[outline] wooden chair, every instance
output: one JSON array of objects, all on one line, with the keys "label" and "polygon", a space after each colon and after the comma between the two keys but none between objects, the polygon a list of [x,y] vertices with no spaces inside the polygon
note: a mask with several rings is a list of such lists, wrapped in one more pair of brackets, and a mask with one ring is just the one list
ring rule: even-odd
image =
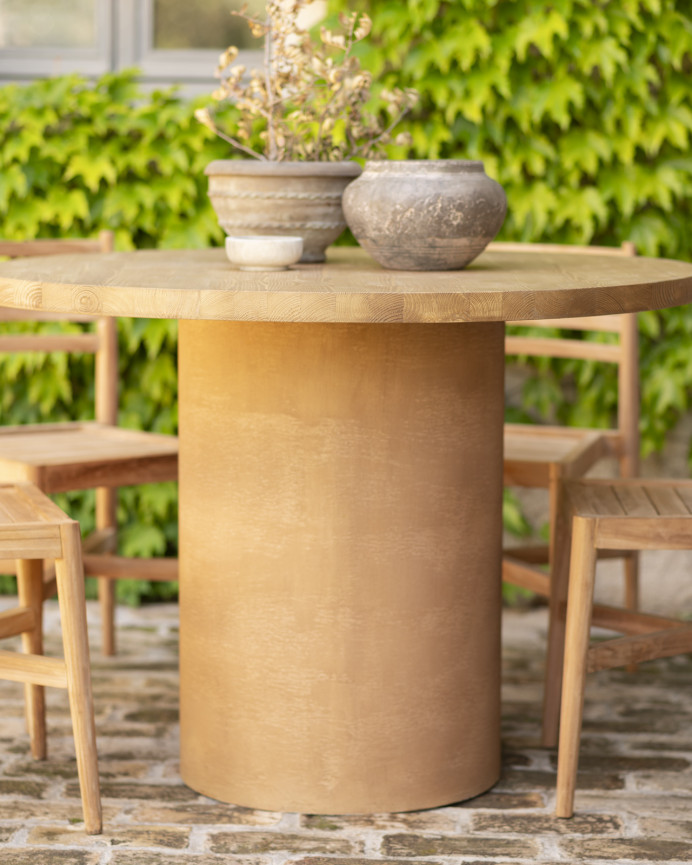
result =
[{"label": "wooden chair", "polygon": [[[555,524],[560,485],[566,480],[581,477],[605,457],[617,457],[621,477],[632,477],[637,475],[639,458],[639,381],[637,314],[615,315],[509,323],[521,327],[617,334],[617,344],[523,333],[508,335],[505,342],[506,354],[563,358],[610,363],[618,365],[618,411],[617,428],[610,430],[574,428],[551,425],[506,424],[504,435],[504,481],[507,486],[547,488],[549,501],[550,540],[547,547],[529,547],[506,550],[503,556],[503,580],[549,598],[553,595],[551,577],[555,555]],[[632,243],[623,243],[621,248],[610,247],[495,243],[488,248],[520,253],[527,250],[592,255],[632,256],[637,253]],[[550,658],[557,657],[554,651],[548,651],[543,722],[543,744],[550,747],[556,745],[559,704],[550,702],[556,690],[549,684],[558,680],[561,672],[551,666]],[[638,606],[638,561],[635,553],[618,551],[616,555],[625,559],[625,607],[635,610]],[[539,563],[549,563],[549,572],[539,568]],[[556,612],[552,603],[549,614],[551,621]],[[549,626],[549,632],[556,638],[557,631]]]},{"label": "wooden chair", "polygon": [[692,651],[692,624],[627,610],[609,609],[611,627],[627,636],[601,641],[589,648],[589,631],[593,618],[593,596],[597,550],[692,549],[692,481],[619,479],[615,480],[586,480],[566,483],[561,493],[561,508],[556,540],[557,550],[555,590],[562,612],[556,623],[564,628],[564,605],[568,590],[558,763],[556,816],[572,817],[586,673]]},{"label": "wooden chair", "polygon": [[[0,650],[0,678],[25,683],[28,724],[32,754],[37,759],[46,759],[46,741],[44,686],[67,688],[68,692],[86,832],[93,835],[101,832],[101,808],[93,704],[91,686],[80,532],[78,523],[70,519],[31,483],[14,484],[0,484],[0,555],[17,559],[19,603],[17,608],[0,613],[0,638],[7,638],[21,634],[24,653]],[[54,559],[64,648],[64,659],[43,657],[42,633],[43,577],[42,562],[44,558]]]},{"label": "wooden chair", "polygon": [[[93,323],[94,331],[75,334],[0,334],[0,352],[33,351],[85,352],[95,355],[95,422],[40,424],[0,427],[0,480],[26,480],[34,482],[45,494],[96,488],[96,533],[84,542],[84,565],[87,574],[99,577],[103,651],[107,656],[115,653],[114,613],[115,609],[115,579],[124,577],[150,580],[177,579],[177,562],[173,560],[122,559],[115,556],[117,487],[177,479],[177,441],[176,437],[118,428],[118,355],[116,318],[63,315],[0,308],[0,321],[32,320],[49,321],[61,320]],[[66,239],[17,242],[0,241],[0,256],[12,257],[112,251],[113,239],[112,232],[102,232],[98,239]],[[55,593],[55,581],[49,577],[46,582],[45,598]]]}]

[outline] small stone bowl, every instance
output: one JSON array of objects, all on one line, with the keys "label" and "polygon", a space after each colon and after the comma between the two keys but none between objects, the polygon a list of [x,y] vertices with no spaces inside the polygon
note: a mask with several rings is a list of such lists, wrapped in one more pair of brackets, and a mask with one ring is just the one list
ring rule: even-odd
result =
[{"label": "small stone bowl", "polygon": [[286,270],[290,265],[299,261],[303,251],[303,238],[295,236],[227,236],[225,246],[228,259],[241,270],[248,271],[277,271]]}]

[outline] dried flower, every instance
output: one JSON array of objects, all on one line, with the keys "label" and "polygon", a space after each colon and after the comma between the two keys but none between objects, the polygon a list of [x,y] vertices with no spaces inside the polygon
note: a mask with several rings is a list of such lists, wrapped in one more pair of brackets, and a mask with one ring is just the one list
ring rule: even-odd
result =
[{"label": "dried flower", "polygon": [[[388,121],[364,109],[370,98],[371,75],[362,69],[351,49],[371,32],[371,19],[364,13],[342,13],[339,18],[343,33],[335,33],[323,27],[318,42],[297,25],[297,16],[310,0],[267,0],[264,19],[249,15],[246,7],[232,13],[245,19],[253,35],[264,39],[264,69],[252,71],[246,78],[244,66],[232,65],[238,54],[236,46],[230,46],[220,55],[216,73],[221,82],[211,97],[216,103],[230,102],[242,113],[234,135],[229,135],[218,128],[209,109],[201,109],[195,113],[198,120],[236,148],[255,158],[274,161],[298,159],[317,161],[335,161],[349,158],[371,156],[392,140],[392,130],[416,102],[418,95],[414,90],[382,92],[387,105]],[[265,153],[258,153],[240,141],[249,139],[254,123],[259,121],[265,126],[260,135],[265,147]],[[406,140],[400,134],[395,143]]]}]

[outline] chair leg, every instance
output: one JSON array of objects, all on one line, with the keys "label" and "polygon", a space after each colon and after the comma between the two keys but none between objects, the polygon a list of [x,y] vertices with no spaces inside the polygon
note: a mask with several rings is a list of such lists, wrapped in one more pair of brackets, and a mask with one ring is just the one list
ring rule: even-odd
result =
[{"label": "chair leg", "polygon": [[586,518],[576,517],[573,525],[568,604],[565,643],[565,658],[563,679],[556,798],[556,817],[572,817],[573,811],[582,721],[585,683],[596,564],[595,534],[596,530],[594,521]]},{"label": "chair leg", "polygon": [[542,728],[542,746],[547,747],[556,747],[558,739],[558,734],[565,632],[565,614],[569,573],[569,565],[571,526],[571,519],[566,508],[558,507],[561,488],[557,481],[550,487],[551,503],[551,546],[549,612]]},{"label": "chair leg", "polygon": [[[635,612],[639,610],[639,553],[633,551],[628,554],[624,560],[625,584],[625,608]],[[626,670],[631,673],[637,672],[638,664],[631,663],[626,666]]]},{"label": "chair leg", "polygon": [[[114,656],[116,652],[115,621],[115,597],[116,590],[115,581],[100,577],[98,577],[98,593],[101,619],[102,639],[102,655],[107,656]],[[96,521],[97,529],[113,528],[117,527],[117,489],[111,488],[98,488],[96,495]]]},{"label": "chair leg", "polygon": [[628,554],[624,560],[625,580],[625,608],[634,612],[639,610],[639,552],[633,551]]},{"label": "chair leg", "polygon": [[[43,630],[42,623],[43,601],[43,560],[17,560],[17,578],[18,598],[20,606],[32,609],[34,614],[34,625],[32,630],[21,633],[23,652],[39,655],[43,655]],[[45,690],[43,686],[25,683],[26,716],[32,755],[35,759],[45,759],[47,754],[45,708]]]},{"label": "chair leg", "polygon": [[100,834],[102,827],[102,820],[93,703],[90,672],[83,570],[81,556],[81,541],[78,523],[65,523],[61,528],[63,558],[56,561],[56,570],[69,698],[86,834]]},{"label": "chair leg", "polygon": [[115,620],[115,592],[116,590],[115,581],[104,577],[98,577],[98,595],[100,612],[102,635],[102,654],[107,657],[116,655]]}]

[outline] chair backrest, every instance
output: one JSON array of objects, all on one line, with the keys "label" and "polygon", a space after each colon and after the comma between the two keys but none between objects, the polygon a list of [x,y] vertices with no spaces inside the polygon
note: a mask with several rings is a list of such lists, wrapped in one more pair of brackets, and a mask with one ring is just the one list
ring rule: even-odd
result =
[{"label": "chair backrest", "polygon": [[[589,360],[616,364],[618,368],[618,410],[616,435],[613,442],[619,457],[623,476],[635,476],[638,470],[639,448],[639,373],[637,313],[611,315],[516,322],[507,322],[516,327],[555,329],[596,333],[613,333],[619,336],[618,344],[597,342],[560,336],[513,333],[505,337],[505,354]],[[488,251],[569,253],[589,255],[636,256],[636,248],[632,242],[624,242],[621,247],[581,246],[553,244],[530,244],[497,242],[488,245]]]},{"label": "chair backrest", "polygon": [[[117,424],[118,385],[117,325],[116,318],[19,310],[0,307],[0,353],[33,351],[42,352],[81,352],[95,355],[95,416],[97,421],[112,425]],[[96,239],[44,239],[24,241],[9,241],[0,239],[0,257],[16,258],[20,257],[101,252],[105,253],[113,251],[113,232],[103,230]],[[4,333],[1,327],[2,322],[30,321],[94,323],[93,332],[73,333]]]}]

